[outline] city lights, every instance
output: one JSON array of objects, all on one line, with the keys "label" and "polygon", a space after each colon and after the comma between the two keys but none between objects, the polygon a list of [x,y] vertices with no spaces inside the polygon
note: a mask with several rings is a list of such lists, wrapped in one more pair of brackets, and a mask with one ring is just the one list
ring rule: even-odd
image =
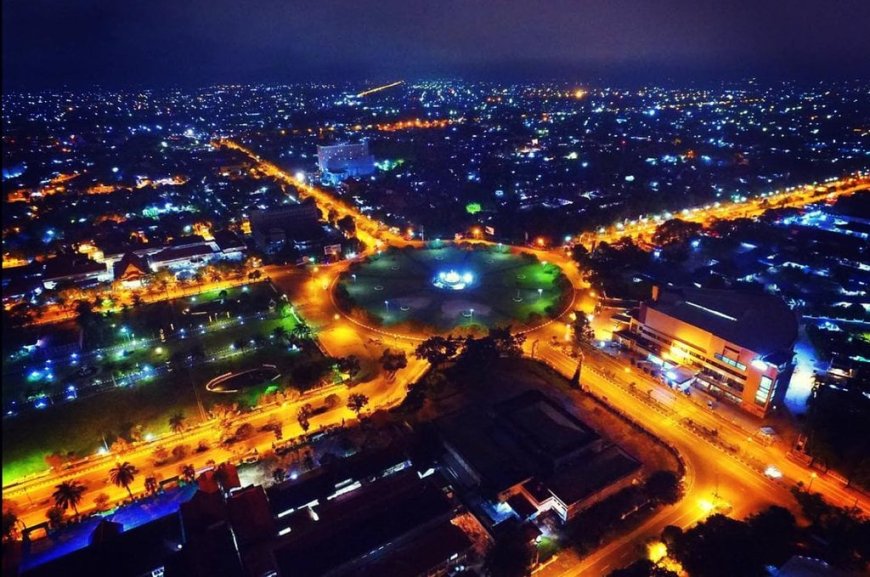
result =
[{"label": "city lights", "polygon": [[[578,10],[547,0],[510,10],[495,1],[380,10],[341,0],[330,11],[298,2],[285,11],[247,3],[240,13],[215,0],[180,18],[157,2],[135,42],[97,42],[142,24],[140,10],[34,11],[12,2],[3,15],[9,30],[3,94],[4,537],[20,572],[157,574],[165,567],[197,572],[197,542],[210,542],[206,555],[244,573],[376,574],[405,569],[421,574],[647,575],[783,575],[818,556],[828,573],[869,564],[856,529],[868,514],[868,321],[868,85],[860,24],[870,9],[835,10],[818,0],[797,2],[778,20],[752,3],[666,10],[606,3]],[[221,534],[193,522],[181,539],[168,519],[210,517],[222,518]],[[100,536],[112,518],[125,529],[108,540]],[[215,23],[207,12],[241,14]]]}]

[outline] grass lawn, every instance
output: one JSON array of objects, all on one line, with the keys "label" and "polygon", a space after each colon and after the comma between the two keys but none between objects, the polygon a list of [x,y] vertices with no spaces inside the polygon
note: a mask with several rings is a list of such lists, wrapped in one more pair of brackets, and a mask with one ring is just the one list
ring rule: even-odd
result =
[{"label": "grass lawn", "polygon": [[192,367],[190,371],[180,369],[153,379],[142,381],[131,387],[120,387],[72,402],[58,404],[39,411],[30,411],[3,421],[3,477],[7,483],[21,476],[46,469],[45,456],[53,452],[71,452],[80,457],[96,452],[102,444],[103,434],[110,445],[123,432],[140,425],[144,433],[161,434],[169,431],[169,418],[179,411],[186,416],[189,425],[200,420],[193,385],[197,388],[206,410],[216,403],[251,406],[268,386],[267,382],[232,394],[220,394],[207,392],[203,387],[210,379],[225,373],[270,364],[276,365],[282,376],[276,381],[285,387],[289,381],[289,371],[298,364],[321,356],[315,352],[288,352],[285,346],[267,345],[260,349],[247,351],[229,358]]},{"label": "grass lawn", "polygon": [[[277,295],[268,283],[258,283],[225,291],[215,291],[172,301],[149,304],[107,317],[87,328],[84,335],[85,350],[48,359],[39,359],[35,356],[11,360],[13,352],[4,347],[3,380],[4,408],[13,400],[20,405],[39,395],[47,395],[62,401],[71,385],[78,394],[87,394],[86,389],[96,381],[108,382],[125,378],[124,374],[147,365],[157,365],[173,358],[173,354],[188,354],[196,346],[211,354],[224,350],[237,340],[249,340],[258,335],[269,335],[278,325],[290,332],[296,321],[285,309],[283,317],[276,312],[285,308],[277,303]],[[42,335],[58,331],[77,332],[74,321],[38,329]],[[275,310],[270,310],[270,302],[276,302]]]},{"label": "grass lawn", "polygon": [[[266,293],[258,295],[257,306],[246,311],[250,316],[228,320],[218,318],[200,328],[196,325],[190,330],[175,326],[176,332],[164,342],[130,343],[125,346],[101,352],[100,356],[82,358],[81,363],[95,367],[97,372],[71,381],[81,365],[69,366],[66,374],[56,367],[55,383],[43,384],[44,388],[63,391],[69,382],[80,384],[101,380],[108,384],[98,389],[80,386],[78,399],[71,401],[58,400],[44,408],[23,410],[16,416],[3,418],[3,473],[5,482],[47,468],[43,457],[53,452],[68,453],[83,456],[94,452],[101,446],[104,435],[109,444],[119,435],[139,425],[145,433],[161,434],[169,429],[168,420],[174,413],[183,412],[192,424],[200,418],[193,386],[198,389],[206,410],[215,403],[238,403],[242,406],[251,406],[271,383],[256,384],[234,394],[218,394],[205,391],[204,386],[211,379],[222,374],[259,367],[265,364],[275,365],[282,376],[276,381],[282,386],[291,385],[290,373],[294,367],[323,359],[316,346],[293,351],[273,333],[280,326],[289,334],[296,324],[296,317],[282,310],[270,311]],[[188,370],[183,364],[191,353],[196,364]],[[7,393],[4,378],[4,398]],[[261,287],[272,289],[262,282]]]},{"label": "grass lawn", "polygon": [[[401,330],[401,326],[414,327],[427,327],[436,332],[508,325],[534,325],[562,312],[570,296],[571,286],[558,267],[539,261],[531,255],[510,252],[496,247],[446,245],[439,248],[407,249],[392,249],[350,267],[338,282],[337,292],[347,295],[350,308],[362,311],[368,320]],[[459,290],[435,285],[438,275],[450,271],[470,275],[471,281]]]}]

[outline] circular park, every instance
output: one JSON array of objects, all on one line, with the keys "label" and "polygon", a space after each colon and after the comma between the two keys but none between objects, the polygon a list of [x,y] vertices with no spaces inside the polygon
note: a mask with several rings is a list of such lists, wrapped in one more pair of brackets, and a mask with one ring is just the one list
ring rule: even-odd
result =
[{"label": "circular park", "polygon": [[495,326],[511,326],[517,330],[532,329],[560,316],[573,302],[573,287],[558,266],[540,260],[533,255],[500,245],[435,243],[422,248],[390,248],[352,265],[338,278],[333,290],[333,298],[338,308],[354,322],[409,336],[424,337],[430,334],[474,334]]}]

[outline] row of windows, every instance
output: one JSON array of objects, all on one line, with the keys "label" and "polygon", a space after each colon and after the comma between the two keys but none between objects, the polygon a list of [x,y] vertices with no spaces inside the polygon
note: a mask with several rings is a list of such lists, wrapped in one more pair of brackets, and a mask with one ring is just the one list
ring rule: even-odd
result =
[{"label": "row of windows", "polygon": [[724,363],[732,366],[742,371],[746,371],[746,365],[743,364],[735,360],[729,358],[719,353],[715,353],[715,358]]},{"label": "row of windows", "polygon": [[[688,350],[687,354],[695,359],[701,364],[706,364],[710,365],[716,369],[738,379],[742,380],[746,379],[745,375],[739,373],[726,366],[720,366],[712,362],[707,356]],[[644,325],[640,325],[640,329],[644,336],[665,345],[669,347],[673,345],[673,339],[663,337],[653,330],[648,328]],[[731,365],[737,368],[746,369],[745,365],[724,357],[728,360],[727,364]],[[722,355],[715,355],[717,359]],[[683,341],[678,342],[683,343]]]},{"label": "row of windows", "polygon": [[765,406],[769,399],[771,389],[773,385],[773,380],[766,376],[762,376],[755,397],[755,403],[760,406]]},{"label": "row of windows", "polygon": [[696,380],[696,382],[701,388],[706,389],[723,396],[732,403],[739,405],[742,403],[742,399],[730,392],[714,383],[709,382],[701,379]]}]

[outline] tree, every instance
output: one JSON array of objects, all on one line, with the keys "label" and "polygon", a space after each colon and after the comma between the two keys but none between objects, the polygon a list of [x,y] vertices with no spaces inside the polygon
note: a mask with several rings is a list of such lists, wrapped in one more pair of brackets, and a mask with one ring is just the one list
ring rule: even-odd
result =
[{"label": "tree", "polygon": [[586,267],[590,265],[591,260],[589,251],[583,245],[578,243],[572,246],[571,250],[571,254],[572,260],[582,267]]},{"label": "tree", "polygon": [[230,485],[230,475],[226,463],[222,463],[214,470],[213,477],[223,493],[227,494],[231,488]]},{"label": "tree", "polygon": [[68,508],[72,507],[76,516],[78,516],[78,512],[77,505],[79,504],[86,489],[81,483],[75,480],[65,481],[56,486],[55,490],[52,496],[56,506],[62,508],[65,512]]},{"label": "tree", "polygon": [[126,462],[119,463],[109,471],[111,482],[115,485],[126,489],[131,499],[134,497],[130,489],[130,484],[132,483],[139,471],[133,464]]},{"label": "tree", "polygon": [[273,479],[275,483],[279,483],[283,482],[286,478],[286,470],[280,467],[273,470],[272,475]]},{"label": "tree", "polygon": [[336,221],[336,225],[341,232],[347,237],[353,236],[356,231],[356,227],[355,222],[352,216],[346,215]]},{"label": "tree", "polygon": [[678,539],[680,539],[683,533],[682,529],[678,526],[674,525],[668,525],[662,530],[661,539],[668,549],[673,548]]},{"label": "tree", "polygon": [[381,366],[385,371],[389,380],[391,380],[396,376],[397,371],[407,366],[407,358],[404,351],[393,351],[387,347],[384,351],[380,359]]},{"label": "tree", "polygon": [[849,482],[870,487],[870,469],[866,465],[867,444],[870,437],[870,401],[857,386],[843,390],[834,389],[818,381],[808,401],[808,408],[806,425],[808,437],[807,450],[815,461],[819,461],[826,467],[834,466],[849,477]]},{"label": "tree", "polygon": [[182,413],[179,412],[172,415],[169,420],[169,425],[171,430],[175,433],[179,433],[185,429],[186,416]]},{"label": "tree", "polygon": [[301,427],[306,434],[310,428],[310,418],[313,414],[313,408],[311,404],[307,403],[299,407],[297,411],[297,419]]},{"label": "tree", "polygon": [[572,324],[572,330],[574,342],[575,344],[580,345],[590,343],[594,338],[594,331],[586,314],[579,311],[575,313],[575,319]]},{"label": "tree", "polygon": [[680,482],[676,474],[671,471],[661,470],[653,473],[647,478],[644,487],[644,491],[649,499],[666,504],[672,504],[677,502],[680,497]]},{"label": "tree", "polygon": [[327,396],[324,401],[325,406],[330,409],[333,409],[339,406],[341,401],[340,397],[334,393]]},{"label": "tree", "polygon": [[431,364],[434,370],[444,363],[454,359],[460,350],[461,340],[450,335],[447,337],[437,336],[433,336],[427,339],[418,345],[414,353],[415,357],[421,360],[425,360]]},{"label": "tree", "polygon": [[145,490],[148,495],[153,495],[157,492],[158,488],[158,484],[157,479],[153,476],[149,476],[145,478],[144,485]]},{"label": "tree", "polygon": [[236,430],[234,435],[235,439],[239,441],[244,440],[252,436],[255,431],[253,425],[249,423],[242,423]]},{"label": "tree", "polygon": [[747,522],[753,535],[757,547],[760,552],[765,563],[778,566],[785,562],[791,555],[794,549],[794,545],[798,535],[795,518],[787,509],[777,506],[772,506],[748,518]]},{"label": "tree", "polygon": [[675,244],[682,244],[688,241],[692,237],[700,233],[703,227],[700,223],[689,222],[678,219],[671,219],[658,226],[652,238],[653,243],[660,246]]},{"label": "tree", "polygon": [[74,309],[76,316],[76,322],[80,329],[85,330],[91,327],[97,321],[97,316],[94,310],[94,305],[86,300],[80,300],[75,303]]},{"label": "tree", "polygon": [[608,577],[678,577],[677,574],[669,570],[658,566],[648,559],[641,559],[624,568],[616,570],[610,573]]},{"label": "tree", "polygon": [[493,340],[495,348],[501,358],[521,358],[523,354],[522,349],[522,345],[525,341],[525,336],[521,334],[512,335],[510,326],[504,327],[494,327],[489,330],[488,338]]},{"label": "tree", "polygon": [[280,325],[273,330],[273,335],[278,341],[282,341],[287,338],[288,332],[284,326]]},{"label": "tree", "polygon": [[354,355],[350,355],[345,357],[341,357],[337,359],[337,365],[340,372],[348,374],[351,380],[355,378],[359,374],[361,367],[359,358]]},{"label": "tree", "polygon": [[359,418],[359,416],[364,407],[369,404],[369,400],[367,396],[361,393],[354,393],[349,395],[347,403],[347,408],[351,410],[356,414],[357,418]]},{"label": "tree", "polygon": [[732,577],[736,575],[743,577],[760,577],[766,574],[764,563],[755,545],[754,538],[747,524],[727,517],[720,514],[716,514],[683,533],[677,540],[672,549],[672,553],[692,577]]},{"label": "tree", "polygon": [[490,329],[488,335],[477,339],[470,337],[466,339],[463,351],[459,358],[459,364],[466,370],[479,372],[487,368],[494,362],[501,358],[518,358],[522,356],[522,345],[525,340],[525,336],[520,334],[515,335],[511,334],[511,326],[505,327],[494,327]]},{"label": "tree", "polygon": [[196,472],[195,467],[191,464],[186,464],[180,467],[180,474],[184,481],[189,484],[194,482],[196,477]]},{"label": "tree", "polygon": [[18,533],[18,524],[19,520],[17,514],[10,510],[3,510],[2,515],[2,537],[4,542],[8,542],[17,539]]},{"label": "tree", "polygon": [[520,527],[512,527],[497,538],[495,542],[486,553],[484,561],[484,567],[486,574],[490,577],[525,577],[531,574],[531,568],[534,552],[532,546],[525,538]]},{"label": "tree", "polygon": [[60,527],[63,521],[64,511],[59,507],[55,506],[48,509],[45,516],[49,524],[49,528],[54,529]]},{"label": "tree", "polygon": [[298,390],[305,390],[317,384],[329,374],[332,369],[333,360],[321,357],[312,359],[294,366],[291,371],[291,382]]},{"label": "tree", "polygon": [[93,500],[95,508],[98,512],[102,512],[107,511],[109,507],[110,497],[105,493],[100,493]]},{"label": "tree", "polygon": [[313,338],[313,332],[311,328],[308,324],[303,321],[300,321],[292,328],[291,333],[291,337],[297,342],[309,340]]}]

